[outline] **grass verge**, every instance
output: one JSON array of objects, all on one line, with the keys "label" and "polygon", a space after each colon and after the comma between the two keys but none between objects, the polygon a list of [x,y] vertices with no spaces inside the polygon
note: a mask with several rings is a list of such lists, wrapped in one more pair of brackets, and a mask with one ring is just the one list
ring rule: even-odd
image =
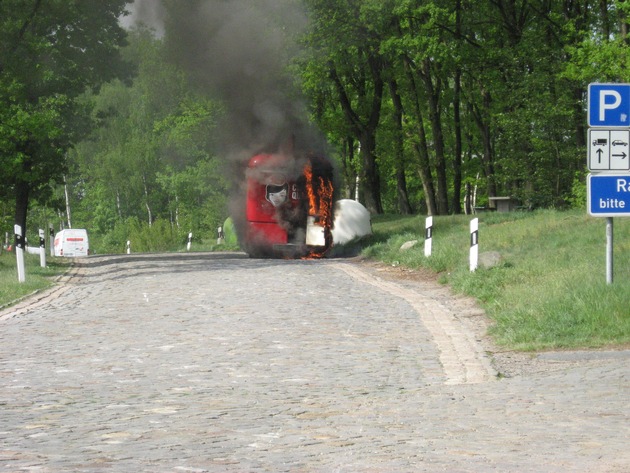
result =
[{"label": "grass verge", "polygon": [[[606,247],[605,220],[590,217],[579,211],[563,212],[546,210],[534,212],[488,213],[479,215],[479,252],[498,251],[502,257],[500,264],[490,269],[479,269],[471,274],[469,270],[469,216],[434,217],[433,254],[425,259],[423,249],[424,217],[378,216],[373,221],[374,233],[363,251],[363,255],[392,264],[400,264],[411,268],[426,267],[438,273],[440,282],[449,285],[457,292],[476,298],[494,322],[491,333],[499,344],[511,349],[526,350],[597,348],[629,345],[630,339],[630,221],[619,218],[614,220],[614,284],[607,285],[605,279],[605,253]],[[420,243],[407,252],[399,250],[403,242],[418,239]]]},{"label": "grass verge", "polygon": [[0,256],[0,309],[38,290],[42,290],[54,284],[55,278],[69,269],[71,261],[47,256],[47,264],[45,268],[40,267],[40,255],[25,254],[25,267],[26,281],[22,283],[18,282],[15,254],[3,250]]}]

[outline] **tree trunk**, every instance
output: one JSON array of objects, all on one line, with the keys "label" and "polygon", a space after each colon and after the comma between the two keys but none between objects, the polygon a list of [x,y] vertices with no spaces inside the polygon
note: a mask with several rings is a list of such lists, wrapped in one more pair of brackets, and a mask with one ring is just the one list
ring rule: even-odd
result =
[{"label": "tree trunk", "polygon": [[28,207],[30,195],[30,185],[26,182],[22,180],[17,180],[15,188],[16,208],[15,215],[15,224],[20,226],[22,230],[22,235],[26,238],[26,231]]},{"label": "tree trunk", "polygon": [[497,192],[494,169],[494,163],[489,120],[489,111],[491,99],[489,92],[482,88],[482,111],[476,106],[472,106],[472,113],[482,139],[483,151],[481,158],[482,166],[487,183],[487,193],[488,197],[495,197]]},{"label": "tree trunk", "polygon": [[[22,231],[22,236],[26,239],[27,227],[27,216],[31,190],[31,184],[28,182],[18,177],[15,183],[15,224],[20,226]],[[24,152],[25,156],[22,165],[22,171],[23,175],[28,176],[32,170],[32,162],[30,156],[31,150],[29,148],[31,144],[29,141],[26,146]]]},{"label": "tree trunk", "polygon": [[178,230],[180,229],[179,214],[179,199],[177,194],[175,197],[176,206],[175,211],[175,223]]},{"label": "tree trunk", "polygon": [[362,179],[362,185],[364,192],[365,206],[372,214],[382,214],[383,212],[381,197],[380,181],[380,177],[375,154],[376,142],[374,134],[369,132],[365,132],[360,136],[361,150],[361,154],[363,166]]},{"label": "tree trunk", "polygon": [[444,151],[444,141],[440,115],[439,102],[440,87],[435,85],[431,73],[431,68],[430,59],[425,59],[423,62],[421,77],[425,85],[429,107],[429,119],[431,124],[435,153],[435,166],[437,181],[437,210],[439,215],[446,215],[449,213],[448,202],[448,193],[446,167],[446,163]]},{"label": "tree trunk", "polygon": [[[492,145],[492,137],[489,123],[485,123],[482,131],[483,139],[483,147],[484,151],[483,156],[484,169],[486,174],[487,182],[487,187],[488,197],[493,197],[497,196],[497,192],[496,179],[494,165],[494,159]],[[486,110],[490,110],[490,100],[491,100],[489,92],[483,90],[484,106]]]},{"label": "tree trunk", "polygon": [[122,220],[123,216],[122,215],[121,201],[120,197],[120,193],[119,189],[116,189],[116,207],[119,219]]},{"label": "tree trunk", "polygon": [[379,122],[384,84],[381,76],[382,68],[382,59],[371,53],[368,57],[368,64],[374,88],[369,106],[369,115],[362,120],[353,108],[345,88],[335,68],[331,68],[330,73],[338,92],[342,109],[353,132],[358,139],[361,146],[361,154],[363,166],[362,173],[362,187],[364,195],[366,208],[373,213],[379,214],[383,213],[380,184],[380,177],[376,160],[376,132]]},{"label": "tree trunk", "polygon": [[437,206],[435,196],[435,190],[430,165],[426,135],[423,123],[423,117],[414,76],[409,58],[405,57],[403,59],[408,80],[411,85],[410,89],[412,96],[413,109],[417,125],[417,142],[414,143],[413,148],[418,160],[418,171],[422,182],[427,210],[428,216],[437,215]]},{"label": "tree trunk", "polygon": [[[462,213],[461,198],[462,174],[462,132],[460,108],[461,100],[461,68],[457,66],[454,74],[453,95],[453,115],[455,138],[454,160],[453,167],[454,171],[453,178],[453,196],[452,205],[453,213],[458,214]],[[462,10],[461,0],[456,1],[456,34],[458,41],[461,40],[461,8]]]},{"label": "tree trunk", "polygon": [[[428,150],[426,146],[426,142],[421,143],[414,143],[413,147],[419,163],[418,167],[418,171],[423,187],[427,209],[427,215],[432,216],[437,214],[437,205],[435,197],[435,191],[433,185],[433,180],[428,161]],[[421,125],[419,126],[423,129]]]},{"label": "tree trunk", "polygon": [[347,198],[351,198],[358,193],[358,187],[356,183],[357,174],[353,164],[354,158],[354,140],[351,136],[347,136],[343,141],[341,148],[342,148],[341,159],[342,172],[346,186],[345,192],[342,194]]},{"label": "tree trunk", "polygon": [[[575,147],[582,148],[586,147],[586,137],[587,133],[585,125],[582,96],[584,95],[582,88],[576,86],[573,91],[572,95],[574,99],[573,116],[575,127]],[[579,164],[583,164],[581,160]]]},{"label": "tree trunk", "polygon": [[394,107],[394,122],[395,126],[394,149],[394,161],[398,202],[398,207],[401,214],[406,215],[413,213],[409,200],[406,182],[403,141],[403,107],[401,99],[397,89],[397,82],[393,79],[389,81],[389,87]]},{"label": "tree trunk", "polygon": [[[630,44],[629,30],[629,26],[628,19],[623,8],[619,8],[620,34],[621,37],[626,46]],[[622,4],[625,3],[625,0],[618,0],[618,3]]]},{"label": "tree trunk", "polygon": [[149,201],[149,194],[146,179],[146,178],[143,174],[143,181],[145,197],[145,205],[147,210],[148,216],[148,224],[150,228],[152,225],[153,220],[152,213]]},{"label": "tree trunk", "polygon": [[66,203],[66,216],[69,230],[70,229],[72,228],[71,219],[71,211],[69,197],[68,187],[67,182],[65,174],[63,177],[64,183],[65,205]]},{"label": "tree trunk", "polygon": [[462,214],[461,197],[462,173],[462,135],[461,126],[460,103],[461,79],[461,71],[457,68],[454,81],[454,94],[453,105],[454,121],[455,143],[454,158],[453,167],[454,171],[453,178],[453,196],[452,205],[453,213],[458,214]]}]

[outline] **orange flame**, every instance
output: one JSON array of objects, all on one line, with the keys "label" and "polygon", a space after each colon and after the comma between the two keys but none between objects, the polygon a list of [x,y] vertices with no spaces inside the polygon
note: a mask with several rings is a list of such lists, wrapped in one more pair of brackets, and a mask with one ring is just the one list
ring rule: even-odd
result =
[{"label": "orange flame", "polygon": [[315,192],[313,188],[313,175],[311,163],[307,163],[304,168],[304,175],[306,179],[306,189],[308,198],[308,202],[309,206],[308,215],[316,215],[317,211],[317,197]]},{"label": "orange flame", "polygon": [[325,247],[321,253],[314,249],[308,257],[315,258],[322,257],[324,252],[330,247],[332,242],[333,208],[333,183],[330,178],[323,176],[314,176],[311,163],[305,165],[303,173],[306,181],[306,191],[308,199],[308,215],[314,218],[313,224],[324,228]]},{"label": "orange flame", "polygon": [[315,216],[316,224],[328,228],[332,227],[332,208],[333,184],[330,179],[326,179],[322,176],[318,176],[314,178],[311,164],[309,162],[304,169],[304,173],[306,180],[306,189],[308,197],[309,209],[308,216]]}]

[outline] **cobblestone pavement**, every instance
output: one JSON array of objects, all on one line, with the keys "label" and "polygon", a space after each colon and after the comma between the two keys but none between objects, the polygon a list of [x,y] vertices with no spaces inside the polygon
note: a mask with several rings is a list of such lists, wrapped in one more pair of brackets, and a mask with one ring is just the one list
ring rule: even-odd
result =
[{"label": "cobblestone pavement", "polygon": [[342,259],[317,261],[254,260],[237,253],[218,254],[136,255],[84,258],[61,286],[0,312],[0,472],[623,472],[630,471],[629,351],[543,355],[549,369],[504,378],[467,320],[475,309],[464,311],[435,283],[386,279],[372,266]]}]

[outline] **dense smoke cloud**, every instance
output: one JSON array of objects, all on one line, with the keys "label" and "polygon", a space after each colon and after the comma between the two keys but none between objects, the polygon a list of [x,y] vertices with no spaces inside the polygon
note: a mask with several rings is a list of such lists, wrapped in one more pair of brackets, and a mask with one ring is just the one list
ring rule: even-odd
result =
[{"label": "dense smoke cloud", "polygon": [[137,0],[127,6],[129,15],[120,18],[121,25],[126,28],[142,24],[152,29],[158,37],[163,37],[164,33],[164,25],[163,21],[164,11],[160,0]]},{"label": "dense smoke cloud", "polygon": [[[152,28],[163,41],[168,59],[185,70],[196,91],[221,102],[225,112],[215,141],[220,144],[219,155],[227,173],[232,179],[232,190],[229,201],[230,213],[241,242],[252,252],[262,254],[260,249],[269,244],[264,233],[250,232],[246,212],[248,189],[266,188],[271,174],[281,168],[281,175],[295,186],[306,186],[305,168],[320,172],[312,181],[332,183],[334,169],[325,158],[325,145],[321,135],[308,123],[305,103],[300,97],[288,68],[299,50],[298,39],[308,24],[299,0],[136,0],[130,8],[129,25],[142,23]],[[305,245],[308,206],[296,196],[294,201],[277,206],[276,224],[285,230],[290,241],[299,245]],[[317,214],[319,225],[327,226],[324,240],[328,249],[333,240],[329,232],[332,222],[332,208],[328,205],[327,217]],[[273,153],[273,161],[246,167],[252,157],[260,152]],[[306,195],[306,188],[302,191],[294,191],[291,196]],[[332,192],[327,199],[317,199],[322,202],[332,202]]]},{"label": "dense smoke cloud", "polygon": [[132,20],[153,27],[164,39],[169,58],[186,70],[199,91],[222,99],[226,109],[226,119],[221,127],[222,154],[241,158],[263,149],[273,150],[293,135],[298,147],[306,147],[305,151],[320,151],[321,139],[308,125],[304,107],[287,72],[290,59],[297,51],[297,37],[306,25],[306,17],[297,0],[136,0],[132,7]]}]

